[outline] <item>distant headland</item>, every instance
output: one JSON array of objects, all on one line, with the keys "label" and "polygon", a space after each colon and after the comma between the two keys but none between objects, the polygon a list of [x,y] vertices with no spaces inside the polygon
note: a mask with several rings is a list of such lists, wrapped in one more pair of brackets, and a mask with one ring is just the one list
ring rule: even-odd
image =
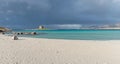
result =
[{"label": "distant headland", "polygon": [[[110,24],[96,25],[85,25],[79,24],[75,24],[71,25],[73,24],[69,24],[63,25],[65,24],[61,25],[43,25],[45,26],[41,25],[37,27],[39,28],[36,29],[41,30],[55,29],[120,29],[120,24],[119,23],[117,24]],[[47,28],[46,29],[46,27],[47,27]],[[51,27],[52,27],[52,28],[51,29]]]}]

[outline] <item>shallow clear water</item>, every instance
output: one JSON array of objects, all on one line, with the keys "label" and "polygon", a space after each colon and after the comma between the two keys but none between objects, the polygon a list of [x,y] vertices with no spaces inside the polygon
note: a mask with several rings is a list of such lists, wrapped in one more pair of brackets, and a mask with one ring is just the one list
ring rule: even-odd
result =
[{"label": "shallow clear water", "polygon": [[27,37],[39,38],[43,38],[56,39],[63,39],[78,40],[120,40],[120,30],[13,30],[16,32],[36,32],[40,34],[34,36],[32,35],[21,35]]}]

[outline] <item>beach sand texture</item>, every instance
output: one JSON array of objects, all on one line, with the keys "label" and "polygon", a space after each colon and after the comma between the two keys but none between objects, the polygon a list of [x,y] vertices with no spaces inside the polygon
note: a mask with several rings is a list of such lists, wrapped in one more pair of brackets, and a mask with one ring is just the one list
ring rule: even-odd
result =
[{"label": "beach sand texture", "polygon": [[12,40],[10,36],[8,36],[0,35],[0,64],[120,64],[120,41],[118,40],[102,41],[78,40],[67,40],[49,39],[43,39],[31,38],[19,37],[19,40]]}]

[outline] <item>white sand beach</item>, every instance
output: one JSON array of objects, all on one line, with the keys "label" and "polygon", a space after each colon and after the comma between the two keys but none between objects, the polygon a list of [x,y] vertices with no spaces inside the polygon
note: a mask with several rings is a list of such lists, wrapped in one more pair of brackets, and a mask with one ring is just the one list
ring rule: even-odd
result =
[{"label": "white sand beach", "polygon": [[0,35],[0,64],[120,64],[120,40],[101,41],[83,40],[68,40],[50,39],[43,39],[31,38],[19,37],[19,40],[12,40],[10,36],[8,36]]}]

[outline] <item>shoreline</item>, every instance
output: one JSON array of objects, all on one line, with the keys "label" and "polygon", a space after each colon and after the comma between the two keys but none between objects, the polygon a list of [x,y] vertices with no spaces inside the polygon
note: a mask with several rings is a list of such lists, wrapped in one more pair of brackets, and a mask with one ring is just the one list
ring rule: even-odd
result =
[{"label": "shoreline", "polygon": [[120,60],[119,62],[120,56],[120,40],[108,40],[104,41],[92,40],[69,40],[53,39],[35,38],[19,37],[19,40],[12,40],[12,38],[10,36],[0,35],[0,64],[33,64],[120,64]]},{"label": "shoreline", "polygon": [[[82,40],[74,39],[61,39],[57,38],[59,39],[55,38],[57,39],[51,38],[42,38],[30,37],[18,36],[19,39],[17,40],[26,39],[34,39],[38,40],[42,39],[47,40],[56,40],[60,41],[58,40],[65,41],[120,41],[120,40],[91,40],[89,39],[87,40],[88,39],[84,40],[80,39]],[[8,38],[12,40],[11,36],[12,37],[12,35],[10,36],[6,35],[1,35],[0,33],[0,37],[3,36]]]}]

